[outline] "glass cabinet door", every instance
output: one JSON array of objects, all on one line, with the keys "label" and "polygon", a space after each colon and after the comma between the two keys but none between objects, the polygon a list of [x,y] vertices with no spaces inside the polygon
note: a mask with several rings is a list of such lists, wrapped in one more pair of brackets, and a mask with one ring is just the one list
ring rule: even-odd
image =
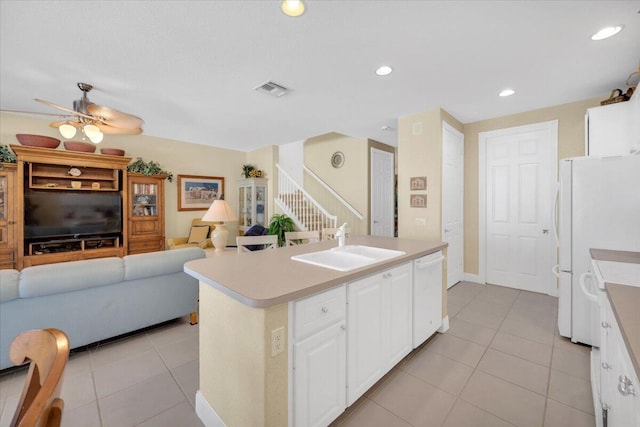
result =
[{"label": "glass cabinet door", "polygon": [[133,186],[133,207],[132,216],[154,216],[158,214],[157,197],[158,190],[157,189],[157,184],[147,183],[135,183]]},{"label": "glass cabinet door", "polygon": [[238,181],[238,204],[239,230],[241,235],[254,225],[261,225],[265,227],[268,225],[267,211],[267,190],[266,179],[256,178],[249,178]]},{"label": "glass cabinet door", "polygon": [[256,223],[266,227],[265,209],[266,197],[266,186],[256,185],[255,189],[256,191]]}]

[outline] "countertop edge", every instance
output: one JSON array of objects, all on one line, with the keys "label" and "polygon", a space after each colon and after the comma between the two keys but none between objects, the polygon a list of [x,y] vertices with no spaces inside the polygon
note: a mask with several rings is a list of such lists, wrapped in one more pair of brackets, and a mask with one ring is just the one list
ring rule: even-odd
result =
[{"label": "countertop edge", "polygon": [[[629,299],[624,299],[620,300],[618,295],[620,291],[627,292],[632,289],[638,293],[638,300],[640,300],[640,288],[632,286],[616,284],[607,282],[605,285],[606,292],[614,314],[616,321],[617,322],[626,348],[635,370],[636,376],[640,379],[640,333],[630,334],[629,328],[629,324],[625,325],[629,319],[627,315],[623,315],[622,310],[630,311],[628,307],[620,307],[629,303]],[[637,306],[635,306],[634,312],[637,313]],[[630,340],[630,335],[636,338]]]},{"label": "countertop edge", "polygon": [[387,269],[442,250],[449,245],[445,242],[441,242],[424,249],[415,251],[386,261],[382,261],[362,268],[343,273],[339,276],[306,288],[296,290],[284,293],[273,298],[261,299],[255,299],[247,296],[217,281],[213,278],[205,275],[197,269],[198,262],[202,262],[204,260],[196,260],[185,263],[184,272],[204,283],[220,291],[230,297],[250,307],[262,309],[269,308],[274,306],[303,298],[345,283],[365,277],[379,271]]}]

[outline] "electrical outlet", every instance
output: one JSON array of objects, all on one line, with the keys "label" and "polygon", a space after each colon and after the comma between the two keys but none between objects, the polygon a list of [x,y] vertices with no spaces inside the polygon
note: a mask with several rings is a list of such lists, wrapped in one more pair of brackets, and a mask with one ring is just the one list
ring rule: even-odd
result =
[{"label": "electrical outlet", "polygon": [[419,226],[426,226],[426,219],[424,218],[415,218],[415,224]]},{"label": "electrical outlet", "polygon": [[271,331],[271,356],[273,357],[283,352],[285,343],[284,342],[284,327],[280,327]]}]

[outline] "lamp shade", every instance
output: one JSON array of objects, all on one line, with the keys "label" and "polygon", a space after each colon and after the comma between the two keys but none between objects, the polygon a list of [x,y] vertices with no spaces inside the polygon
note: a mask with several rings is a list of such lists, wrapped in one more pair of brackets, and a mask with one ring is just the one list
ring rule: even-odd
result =
[{"label": "lamp shade", "polygon": [[211,205],[205,214],[202,218],[202,221],[215,222],[236,221],[238,218],[233,210],[225,200],[215,200]]}]

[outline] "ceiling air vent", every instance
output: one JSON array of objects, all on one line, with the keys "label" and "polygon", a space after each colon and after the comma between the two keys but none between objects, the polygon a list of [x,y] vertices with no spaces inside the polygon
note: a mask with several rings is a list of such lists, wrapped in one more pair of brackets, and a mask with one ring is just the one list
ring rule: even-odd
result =
[{"label": "ceiling air vent", "polygon": [[276,83],[271,81],[268,81],[254,88],[254,90],[264,93],[271,96],[278,97],[285,95],[289,90],[285,87]]}]

